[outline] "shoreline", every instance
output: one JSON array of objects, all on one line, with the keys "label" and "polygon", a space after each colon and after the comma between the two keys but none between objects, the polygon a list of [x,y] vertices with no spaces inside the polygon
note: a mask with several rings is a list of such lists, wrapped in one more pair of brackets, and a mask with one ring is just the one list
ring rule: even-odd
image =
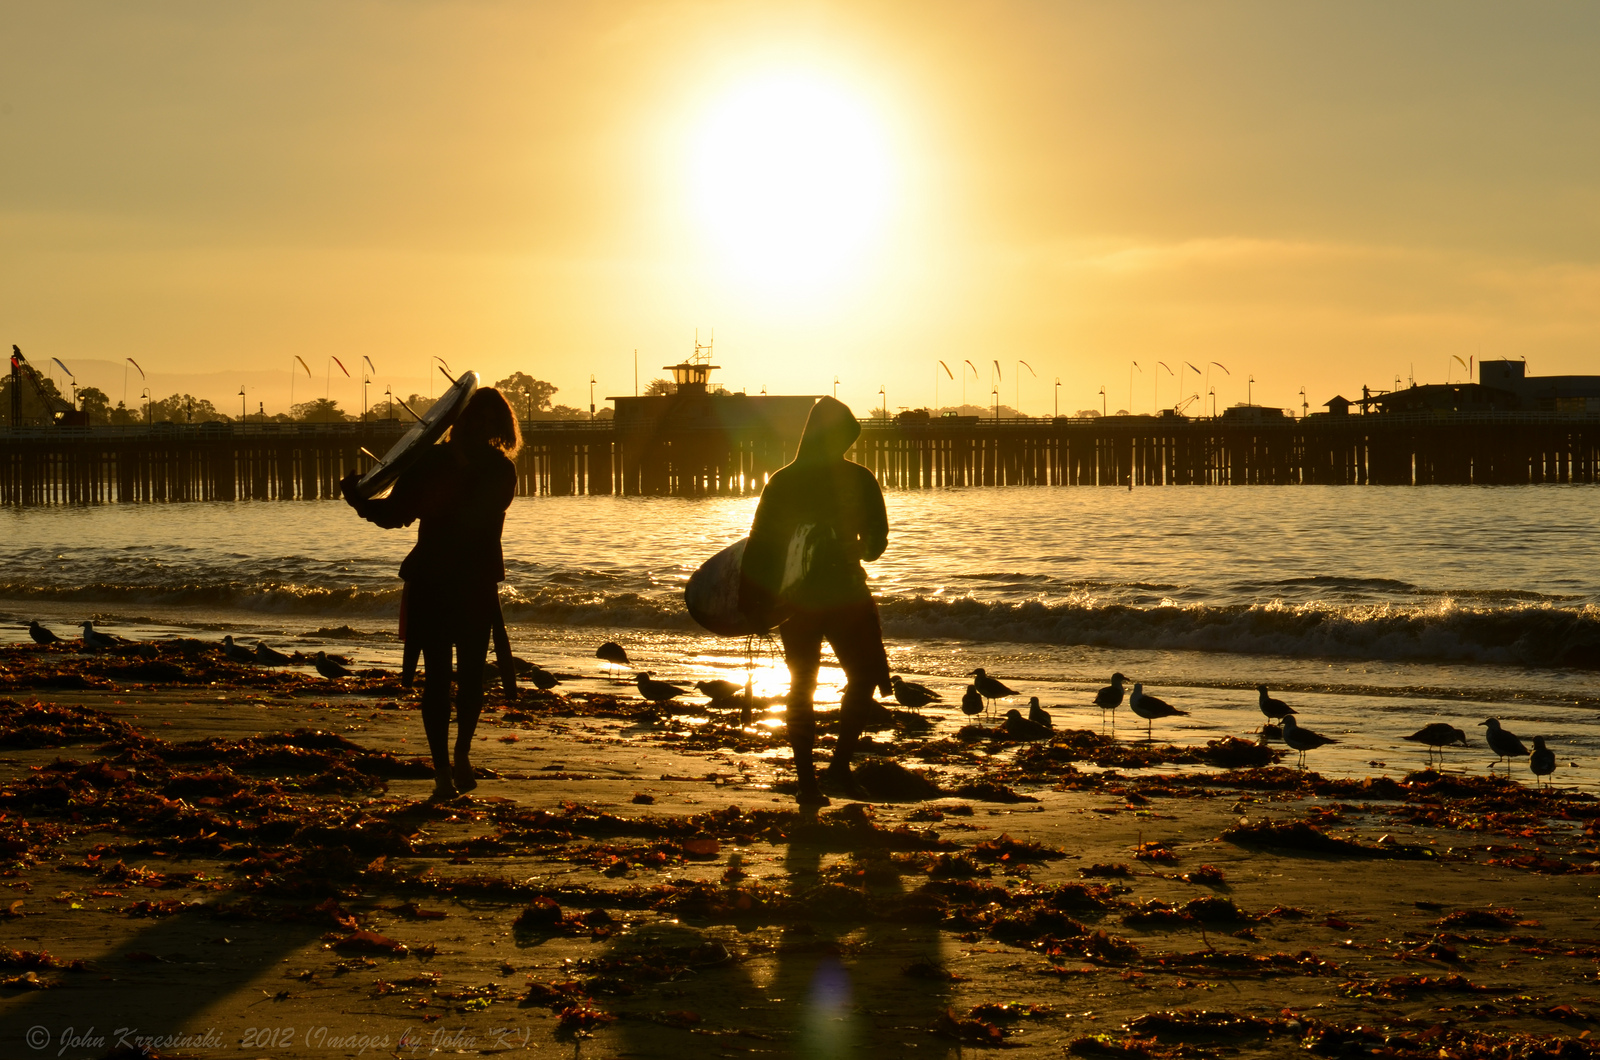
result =
[{"label": "shoreline", "polygon": [[[780,740],[713,719],[692,724],[604,694],[534,694],[484,715],[477,763],[488,775],[470,799],[429,808],[420,723],[410,697],[379,688],[330,697],[311,686],[271,689],[226,682],[183,688],[155,683],[144,689],[3,692],[8,744],[0,754],[9,900],[0,1037],[9,1055],[32,1055],[20,1036],[44,1026],[57,1056],[63,1031],[130,1026],[170,1040],[162,1056],[265,1055],[285,1042],[307,1055],[409,1055],[435,1048],[613,1056],[785,1055],[844,1044],[899,1055],[946,1055],[997,1044],[1085,1055],[1170,1056],[1183,1046],[1269,1056],[1314,1040],[1335,1054],[1356,1040],[1407,1056],[1466,1056],[1493,1042],[1553,1049],[1600,1023],[1600,988],[1585,980],[1600,957],[1594,797],[1451,774],[1415,773],[1402,780],[1334,780],[1279,767],[1178,771],[1160,761],[1201,747],[1115,745],[1077,728],[1032,745],[902,726],[873,738],[896,762],[872,775],[888,795],[935,783],[934,797],[835,803],[813,819],[796,813]],[[104,1057],[115,1041],[59,1054]]]}]

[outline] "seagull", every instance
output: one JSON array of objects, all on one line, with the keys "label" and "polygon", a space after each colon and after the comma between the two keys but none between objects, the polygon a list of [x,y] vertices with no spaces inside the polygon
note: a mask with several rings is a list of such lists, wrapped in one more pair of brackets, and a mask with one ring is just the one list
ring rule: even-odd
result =
[{"label": "seagull", "polygon": [[941,695],[922,684],[905,681],[897,674],[890,678],[895,699],[903,706],[916,710],[929,703],[942,701]]},{"label": "seagull", "polygon": [[258,661],[256,653],[234,643],[231,635],[225,635],[222,642],[225,657],[231,661],[243,664],[254,664]]},{"label": "seagull", "polygon": [[983,699],[975,685],[969,685],[962,698],[961,709],[966,716],[973,716],[983,711]]},{"label": "seagull", "polygon": [[1294,716],[1292,713],[1282,716],[1282,732],[1284,743],[1299,753],[1299,764],[1303,769],[1305,752],[1327,744],[1334,744],[1338,741],[1302,727],[1295,722]]},{"label": "seagull", "polygon": [[1052,730],[1048,727],[1023,717],[1018,709],[1012,708],[1006,714],[1002,726],[1005,732],[1014,738],[1022,740],[1038,740],[1051,736]]},{"label": "seagull", "polygon": [[1554,753],[1546,747],[1544,736],[1535,736],[1533,740],[1534,746],[1530,761],[1530,769],[1536,778],[1546,778],[1554,772],[1556,766]]},{"label": "seagull", "polygon": [[1479,724],[1487,727],[1486,732],[1486,740],[1489,746],[1497,755],[1496,764],[1502,759],[1507,760],[1508,776],[1510,771],[1510,758],[1525,757],[1530,753],[1519,737],[1502,728],[1498,719],[1490,718]]},{"label": "seagull", "polygon": [[1138,716],[1147,720],[1147,739],[1153,741],[1153,720],[1175,716],[1188,716],[1189,712],[1175,708],[1159,698],[1144,694],[1142,683],[1135,683],[1129,701],[1130,708]]},{"label": "seagull", "polygon": [[635,681],[641,695],[645,700],[657,704],[667,703],[677,696],[685,694],[686,690],[678,686],[664,682],[653,680],[647,672],[637,672]]},{"label": "seagull", "polygon": [[975,676],[974,686],[983,698],[991,702],[999,698],[1018,695],[1018,693],[1008,687],[1000,681],[986,674],[985,670],[980,667],[971,672],[969,676]]},{"label": "seagull", "polygon": [[615,642],[607,641],[598,647],[595,653],[596,657],[613,666],[631,666],[630,661],[624,649]]},{"label": "seagull", "polygon": [[1053,730],[1053,721],[1050,714],[1040,705],[1038,697],[1030,697],[1029,708],[1027,719],[1032,722]]},{"label": "seagull", "polygon": [[266,645],[263,641],[258,640],[255,652],[255,660],[264,665],[285,665],[293,662],[289,656]]},{"label": "seagull", "polygon": [[62,638],[36,620],[32,620],[28,626],[30,635],[35,643],[45,645],[60,642]]},{"label": "seagull", "polygon": [[1124,698],[1123,683],[1128,679],[1118,671],[1112,675],[1111,685],[1102,688],[1096,693],[1094,702],[1102,711],[1103,724],[1106,710],[1112,711],[1111,717],[1113,730],[1115,723],[1115,711],[1121,704]]},{"label": "seagull", "polygon": [[695,688],[714,702],[727,701],[732,700],[743,693],[744,687],[724,679],[701,680],[695,683]]},{"label": "seagull", "polygon": [[526,675],[538,690],[549,690],[561,682],[554,674],[540,667],[536,664],[530,664]]},{"label": "seagull", "polygon": [[1459,743],[1462,747],[1470,746],[1463,731],[1445,722],[1433,722],[1403,739],[1407,741],[1426,745],[1429,749],[1428,753],[1430,763],[1435,750],[1439,753],[1442,762],[1443,747]]},{"label": "seagull", "polygon": [[94,629],[91,621],[84,621],[82,625],[82,640],[86,649],[95,650],[103,650],[111,648],[117,644],[117,640],[111,636],[100,632]]},{"label": "seagull", "polygon": [[351,671],[327,655],[322,651],[318,651],[314,657],[314,665],[319,674],[330,680],[336,680],[340,678],[351,676]]},{"label": "seagull", "polygon": [[1270,697],[1265,683],[1257,686],[1259,694],[1259,708],[1268,721],[1279,720],[1285,717],[1296,713],[1293,709],[1280,700]]}]

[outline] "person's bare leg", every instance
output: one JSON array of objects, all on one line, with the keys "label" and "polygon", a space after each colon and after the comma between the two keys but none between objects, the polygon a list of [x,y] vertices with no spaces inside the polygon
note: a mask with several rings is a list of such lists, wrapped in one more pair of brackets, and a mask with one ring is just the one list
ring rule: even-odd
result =
[{"label": "person's bare leg", "polygon": [[483,703],[483,683],[488,645],[489,631],[484,629],[463,636],[457,650],[458,677],[456,694],[457,732],[454,754],[453,777],[457,791],[466,792],[478,786],[470,760],[471,748]]},{"label": "person's bare leg", "polygon": [[447,642],[424,645],[423,656],[425,671],[421,709],[423,724],[435,773],[434,799],[447,798],[456,793],[450,760],[448,743],[452,673],[451,667],[452,645]]},{"label": "person's bare leg", "polygon": [[786,703],[786,726],[792,751],[798,786],[798,801],[803,805],[826,805],[829,800],[821,793],[814,766],[815,722],[813,700],[820,662],[821,638],[804,631],[791,631],[786,624],[780,631],[786,660],[791,676],[791,684]]}]

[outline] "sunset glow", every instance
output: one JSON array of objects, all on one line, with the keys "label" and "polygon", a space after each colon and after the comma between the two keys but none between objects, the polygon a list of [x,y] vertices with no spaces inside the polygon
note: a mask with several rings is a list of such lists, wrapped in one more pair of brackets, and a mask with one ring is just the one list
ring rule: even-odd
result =
[{"label": "sunset glow", "polygon": [[764,294],[808,294],[837,285],[857,273],[890,219],[893,170],[888,134],[866,103],[842,86],[805,74],[778,74],[733,87],[708,110],[699,123],[689,147],[688,169],[692,211],[716,260],[729,277]]}]

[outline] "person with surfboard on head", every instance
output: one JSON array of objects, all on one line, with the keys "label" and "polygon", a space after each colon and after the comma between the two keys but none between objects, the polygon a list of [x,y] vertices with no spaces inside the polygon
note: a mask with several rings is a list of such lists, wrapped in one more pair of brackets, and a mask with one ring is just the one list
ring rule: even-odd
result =
[{"label": "person with surfboard on head", "polygon": [[[517,475],[512,459],[522,444],[514,414],[499,390],[485,387],[469,394],[442,444],[424,444],[394,480],[392,492],[379,500],[364,494],[363,479],[352,473],[340,483],[347,501],[364,518],[386,528],[403,527],[420,520],[417,543],[399,567],[404,584],[399,629],[409,657],[420,651],[425,670],[421,714],[437,778],[431,800],[448,799],[477,787],[469,752],[483,701],[483,677],[491,632],[501,628],[497,584],[506,577],[500,541],[505,513],[515,494]],[[453,759],[449,747],[453,652],[457,733]]]},{"label": "person with surfboard on head", "polygon": [[787,703],[787,726],[803,804],[824,805],[828,802],[812,766],[815,726],[812,703],[824,639],[831,645],[845,674],[838,742],[822,782],[832,789],[854,792],[849,760],[877,705],[873,689],[886,694],[892,689],[878,613],[860,562],[876,560],[887,546],[888,525],[883,494],[872,471],[844,457],[860,433],[860,424],[845,404],[824,396],[811,409],[795,459],[773,474],[762,493],[742,556],[739,607],[748,616],[766,616],[778,626],[792,680]]}]

